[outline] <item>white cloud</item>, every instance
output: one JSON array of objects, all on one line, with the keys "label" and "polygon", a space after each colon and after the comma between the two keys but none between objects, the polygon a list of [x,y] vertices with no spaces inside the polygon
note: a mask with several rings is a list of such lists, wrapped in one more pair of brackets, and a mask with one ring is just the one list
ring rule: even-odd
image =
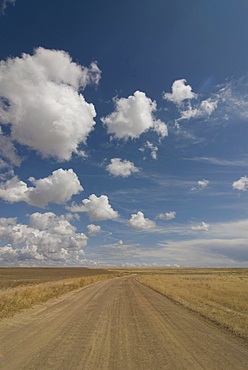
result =
[{"label": "white cloud", "polygon": [[172,87],[172,93],[165,93],[163,94],[163,98],[174,103],[178,105],[180,105],[184,100],[189,99],[197,98],[197,94],[196,94],[192,92],[192,88],[190,85],[186,85],[186,81],[185,79],[181,79],[173,82]]},{"label": "white cloud", "polygon": [[245,175],[244,177],[242,177],[238,180],[233,182],[232,186],[233,188],[233,189],[237,190],[246,191],[248,188],[248,179]]},{"label": "white cloud", "polygon": [[79,150],[78,152],[77,150],[77,154],[78,156],[83,158],[84,159],[88,158],[88,154],[84,151],[83,150]]},{"label": "white cloud", "polygon": [[[188,120],[192,118],[198,118],[202,117],[209,116],[216,110],[220,97],[218,94],[213,95],[212,97],[201,101],[200,103],[199,101],[192,103],[188,100],[196,99],[198,98],[198,95],[192,92],[192,88],[190,85],[186,85],[186,79],[180,79],[182,80],[177,80],[173,82],[172,89],[172,93],[164,93],[163,98],[174,103],[178,106],[181,117],[176,120],[176,124],[181,120]],[[187,99],[187,105],[185,102]],[[185,106],[187,107],[185,111]]]},{"label": "white cloud", "polygon": [[87,225],[87,235],[90,236],[94,236],[101,231],[101,227],[97,225],[91,224],[89,225]]},{"label": "white cloud", "polygon": [[111,244],[109,244],[101,245],[102,249],[103,247],[112,250],[110,249],[115,249],[120,250],[120,249],[122,250],[127,248],[125,247],[132,247],[135,245],[125,245],[122,240],[119,240],[118,242]]},{"label": "white cloud", "polygon": [[218,120],[218,124],[224,123],[225,126],[228,121],[234,122],[238,119],[247,120],[248,116],[248,105],[247,82],[247,76],[239,79],[233,79],[222,85],[217,86],[218,90],[207,99],[200,102],[198,101],[193,103],[192,101],[186,104],[187,109],[183,110],[180,106],[179,112],[180,110],[181,117],[177,121],[183,120],[184,119],[188,120],[192,118],[200,118],[204,117],[209,118],[212,113],[216,111],[214,119]]},{"label": "white cloud", "polygon": [[74,220],[74,219],[79,221],[80,219],[80,215],[76,213],[68,213],[64,215],[65,217],[68,221]]},{"label": "white cloud", "polygon": [[[159,231],[166,234],[165,242],[159,242],[158,244],[161,248],[146,249],[142,249],[142,258],[156,259],[161,263],[178,263],[185,267],[195,266],[202,267],[247,267],[248,257],[247,241],[248,239],[248,219],[238,220],[240,221],[228,222],[211,223],[211,230],[204,232],[192,230],[188,224],[180,225],[175,225],[171,227],[167,227]],[[175,239],[173,235],[175,232],[179,236]],[[201,235],[200,239],[197,238]]]},{"label": "white cloud", "polygon": [[22,181],[20,181],[18,177],[14,175],[14,177],[4,183],[0,183],[0,198],[1,198],[6,201],[12,203],[22,201],[27,201],[27,196],[26,194],[28,190],[28,187],[26,183]]},{"label": "white cloud", "polygon": [[201,222],[201,224],[197,226],[192,226],[191,229],[197,231],[209,231],[209,224],[205,223],[206,222]]},{"label": "white cloud", "polygon": [[152,158],[156,160],[157,159],[157,155],[158,147],[154,145],[149,141],[145,141],[147,142],[142,146],[144,147],[139,148],[140,152],[141,150],[143,153],[146,148],[152,151],[151,152],[150,154]]},{"label": "white cloud", "polygon": [[168,135],[167,126],[160,120],[156,120],[152,114],[157,110],[156,102],[147,97],[144,92],[136,91],[134,94],[126,98],[115,99],[115,111],[107,116],[101,119],[103,123],[107,126],[107,130],[109,134],[113,134],[115,138],[121,139],[138,138],[143,133],[151,129],[155,130],[160,135],[163,137]]},{"label": "white cloud", "polygon": [[71,199],[72,196],[82,191],[83,189],[77,176],[72,169],[64,170],[60,168],[59,170],[53,171],[51,176],[42,179],[36,180],[33,178],[28,179],[36,186],[33,190],[31,190],[29,195],[30,203],[34,205],[43,206],[50,202],[61,204]]},{"label": "white cloud", "polygon": [[206,99],[208,100],[204,100],[201,102],[200,109],[201,114],[203,115],[208,114],[206,115],[211,115],[216,108],[217,108],[218,102],[217,100],[213,101],[210,99]]},{"label": "white cloud", "polygon": [[218,223],[211,225],[211,235],[212,235],[218,238],[233,238],[231,239],[240,238],[247,239],[248,237],[248,219],[245,219],[241,220],[231,222],[219,223]]},{"label": "white cloud", "polygon": [[246,167],[247,165],[247,163],[248,157],[243,157],[242,160],[231,160],[221,159],[213,157],[193,157],[191,158],[184,158],[184,160],[191,161],[193,161],[205,163],[209,163],[214,165],[227,166],[233,166]]},{"label": "white cloud", "polygon": [[222,116],[225,120],[241,118],[246,120],[248,116],[248,105],[247,82],[247,75],[245,78],[241,78],[237,80],[234,79],[220,86],[217,95],[220,102],[222,111],[220,112]]},{"label": "white cloud", "polygon": [[129,225],[131,228],[144,229],[156,228],[156,223],[153,221],[147,218],[145,218],[143,213],[139,211],[138,210],[137,214],[132,214],[130,219],[129,221]]},{"label": "white cloud", "polygon": [[106,195],[102,195],[98,198],[95,194],[91,194],[88,199],[86,199],[82,200],[83,205],[77,205],[74,203],[69,207],[66,208],[72,212],[86,212],[88,215],[91,221],[100,221],[117,218],[118,216],[118,212],[113,210],[113,209],[109,203],[108,197]]},{"label": "white cloud", "polygon": [[34,50],[34,55],[22,54],[21,58],[10,58],[0,63],[0,117],[2,124],[11,124],[11,139],[21,144],[29,147],[39,152],[44,157],[52,156],[61,160],[69,160],[73,152],[77,153],[78,144],[85,142],[95,123],[94,118],[96,114],[93,104],[88,104],[78,91],[91,83],[98,83],[100,78],[100,71],[94,62],[88,69],[73,62],[68,53],[58,50],[50,50],[40,47]]},{"label": "white cloud", "polygon": [[164,249],[158,249],[157,255],[160,260],[173,261],[178,261],[182,266],[193,267],[238,267],[247,267],[248,256],[247,249],[247,239],[239,238],[232,239],[224,238],[219,239],[217,238],[211,238],[207,239],[198,239],[179,241],[168,241],[164,244],[160,244],[160,246],[164,246]]},{"label": "white cloud", "polygon": [[155,121],[154,122],[154,131],[163,138],[166,136],[168,136],[168,129],[166,124],[159,119]]},{"label": "white cloud", "polygon": [[76,228],[72,225],[70,223],[66,218],[65,216],[57,217],[54,213],[50,212],[44,213],[44,214],[36,212],[31,215],[30,214],[30,218],[29,227],[30,227],[43,230],[48,229],[55,234],[62,235],[73,236],[76,230]]},{"label": "white cloud", "polygon": [[[207,233],[205,234],[207,238],[211,237],[216,239],[221,238],[230,238],[234,239],[239,238],[248,239],[248,219],[241,220],[232,222],[225,222],[211,223],[211,229],[211,233]],[[174,236],[176,234],[179,236],[184,236],[195,235],[194,231],[196,227],[201,226],[199,227],[207,228],[209,225],[204,222],[197,226],[193,226],[187,223],[185,224],[175,224],[168,226],[159,229],[159,233],[167,235],[167,240],[170,236]],[[158,229],[154,230],[157,234]]]},{"label": "white cloud", "polygon": [[20,166],[22,160],[21,159],[18,155],[14,146],[11,140],[8,136],[3,135],[1,131],[0,132],[0,155],[10,162],[10,164],[17,166]]},{"label": "white cloud", "polygon": [[77,233],[75,227],[69,223],[63,215],[59,217],[51,212],[42,214],[38,213],[30,214],[30,223],[27,225],[17,223],[15,219],[0,218],[0,240],[9,243],[4,247],[0,247],[0,260],[7,262],[23,261],[27,260],[42,261],[48,263],[52,261],[62,261],[66,262],[78,260],[81,255],[84,254],[82,248],[86,246],[88,239],[86,235],[82,233]]},{"label": "white cloud", "polygon": [[29,225],[31,228],[42,229],[48,229],[50,224],[55,220],[53,219],[57,219],[56,215],[52,212],[41,213],[37,212],[35,213],[34,213],[29,216],[30,218]]},{"label": "white cloud", "polygon": [[72,196],[78,193],[84,189],[80,184],[79,179],[72,169],[64,170],[60,168],[60,169],[53,171],[51,175],[45,178],[39,179],[37,180],[31,177],[29,179],[36,187],[30,187],[16,176],[8,180],[4,183],[0,183],[0,198],[11,203],[22,201],[24,201],[31,205],[42,207],[46,206],[50,202],[60,204],[62,204],[71,199]]},{"label": "white cloud", "polygon": [[218,100],[213,101],[210,99],[209,99],[201,102],[198,106],[194,108],[189,104],[187,108],[189,109],[185,110],[181,110],[180,113],[181,115],[179,119],[177,119],[177,122],[184,119],[188,120],[192,118],[198,118],[206,116],[210,116],[217,107],[218,103]]},{"label": "white cloud", "polygon": [[2,159],[0,157],[0,169],[7,168],[9,167],[9,164]]},{"label": "white cloud", "polygon": [[111,162],[106,168],[107,171],[114,176],[118,176],[127,177],[131,175],[132,173],[139,172],[139,170],[138,168],[134,166],[134,163],[127,160],[123,160],[123,161],[119,158],[114,158],[110,160],[112,161]]},{"label": "white cloud", "polygon": [[162,214],[162,213],[157,216],[157,218],[164,220],[170,220],[175,218],[176,216],[176,212],[174,211],[173,211],[166,213]]},{"label": "white cloud", "polygon": [[194,191],[205,188],[206,187],[209,185],[209,180],[202,179],[204,180],[200,180],[197,182],[198,186],[199,187],[194,187],[196,186],[191,187],[191,190]]},{"label": "white cloud", "polygon": [[204,180],[199,180],[198,183],[199,186],[203,188],[207,186],[208,186],[209,182],[208,180],[202,179]]},{"label": "white cloud", "polygon": [[12,248],[12,246],[8,244],[8,245],[5,246],[0,248],[0,260],[3,261],[7,262],[11,262],[17,258],[18,254],[18,250]]}]

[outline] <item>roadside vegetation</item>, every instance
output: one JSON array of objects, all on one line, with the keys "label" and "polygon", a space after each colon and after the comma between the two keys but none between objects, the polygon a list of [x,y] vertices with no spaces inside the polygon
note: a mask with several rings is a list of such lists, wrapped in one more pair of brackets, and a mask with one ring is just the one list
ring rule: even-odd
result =
[{"label": "roadside vegetation", "polygon": [[51,268],[47,267],[8,267],[6,268],[0,268],[0,291],[2,290],[20,286],[31,285],[36,285],[36,284],[64,279],[98,275],[107,274],[111,272],[106,269],[100,268],[93,268],[71,267],[67,267],[59,268],[55,267]]},{"label": "roadside vegetation", "polygon": [[103,269],[69,268],[15,268],[0,268],[0,279],[1,283],[0,288],[0,319],[12,316],[18,311],[32,307],[34,305],[43,303],[52,298],[58,297],[73,290],[89,285],[96,282],[124,275],[124,273],[111,272]]},{"label": "roadside vegetation", "polygon": [[206,318],[226,329],[244,338],[248,338],[248,269],[156,269],[134,271],[138,273],[137,280],[190,309],[200,314]]}]

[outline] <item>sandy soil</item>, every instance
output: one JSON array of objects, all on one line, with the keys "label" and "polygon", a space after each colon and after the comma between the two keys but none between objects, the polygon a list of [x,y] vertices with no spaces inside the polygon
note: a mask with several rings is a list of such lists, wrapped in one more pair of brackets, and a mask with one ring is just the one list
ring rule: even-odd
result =
[{"label": "sandy soil", "polygon": [[0,350],[3,359],[0,363],[0,369],[18,370],[23,369],[68,370],[72,369],[93,370],[169,370],[192,370],[197,369],[216,370],[221,369],[225,370],[248,369],[248,349],[245,343],[224,332],[156,292],[136,281],[134,275],[100,282],[70,293],[0,322]]}]

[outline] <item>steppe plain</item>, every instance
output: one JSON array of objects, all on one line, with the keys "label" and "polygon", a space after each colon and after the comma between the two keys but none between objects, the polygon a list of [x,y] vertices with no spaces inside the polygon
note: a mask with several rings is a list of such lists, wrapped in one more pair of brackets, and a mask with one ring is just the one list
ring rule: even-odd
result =
[{"label": "steppe plain", "polygon": [[157,369],[248,369],[248,269],[94,269],[72,268],[0,268],[0,289],[0,369],[83,369],[88,370]]}]

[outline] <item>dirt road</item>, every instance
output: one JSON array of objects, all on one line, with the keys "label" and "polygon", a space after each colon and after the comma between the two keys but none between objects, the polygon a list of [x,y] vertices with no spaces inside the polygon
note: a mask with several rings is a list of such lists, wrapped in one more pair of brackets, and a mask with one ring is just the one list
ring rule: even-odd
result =
[{"label": "dirt road", "polygon": [[248,369],[248,349],[243,343],[228,335],[156,292],[136,281],[134,275],[100,282],[93,285],[70,293],[64,296],[0,322],[0,350],[3,359],[0,363],[0,369],[18,370],[22,369],[69,370],[73,369],[90,370],[158,370],[162,369],[181,370],[185,369],[190,370],[199,369],[214,370],[223,369],[227,370]]}]

